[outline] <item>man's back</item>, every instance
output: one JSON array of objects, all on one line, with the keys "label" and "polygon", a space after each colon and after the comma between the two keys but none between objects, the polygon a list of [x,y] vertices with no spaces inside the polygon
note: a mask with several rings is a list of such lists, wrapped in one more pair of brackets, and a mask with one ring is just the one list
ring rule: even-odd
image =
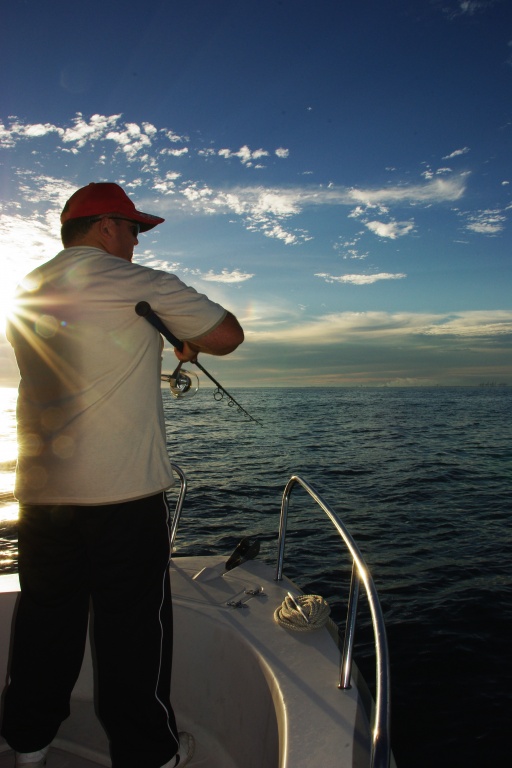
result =
[{"label": "man's back", "polygon": [[22,376],[18,409],[20,453],[16,492],[19,499],[28,503],[50,503],[101,504],[142,497],[168,488],[172,481],[165,445],[165,434],[160,388],[161,341],[159,335],[133,311],[138,300],[152,297],[164,277],[168,292],[173,286],[181,296],[181,283],[177,279],[130,263],[96,248],[69,248],[31,274],[25,282],[28,287],[20,293],[18,314],[9,331]]}]

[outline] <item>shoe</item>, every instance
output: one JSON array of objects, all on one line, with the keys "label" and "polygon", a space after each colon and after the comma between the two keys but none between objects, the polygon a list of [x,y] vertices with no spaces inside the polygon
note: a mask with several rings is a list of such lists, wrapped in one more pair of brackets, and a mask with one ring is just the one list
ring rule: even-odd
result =
[{"label": "shoe", "polygon": [[15,768],[43,768],[46,764],[46,760],[49,748],[49,745],[41,750],[27,753],[15,752]]},{"label": "shoe", "polygon": [[187,732],[181,731],[179,734],[179,748],[177,754],[169,761],[161,768],[184,768],[190,761],[194,753],[195,743],[193,736]]}]

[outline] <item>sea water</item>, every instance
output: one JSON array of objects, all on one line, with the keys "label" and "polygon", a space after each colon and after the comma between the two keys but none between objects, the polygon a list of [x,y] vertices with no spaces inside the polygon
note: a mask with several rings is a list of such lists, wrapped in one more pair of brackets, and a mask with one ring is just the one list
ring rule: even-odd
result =
[{"label": "sea water", "polygon": [[[176,555],[230,553],[243,536],[256,536],[261,542],[260,557],[275,564],[281,495],[288,478],[296,473],[309,482],[342,519],[357,542],[374,577],[386,621],[391,664],[392,742],[398,768],[471,768],[508,765],[511,757],[507,738],[512,712],[512,665],[509,658],[512,629],[512,533],[510,523],[512,504],[512,387],[475,388],[235,389],[233,395],[262,425],[248,420],[227,398],[216,403],[211,389],[203,388],[194,398],[177,401],[164,393],[169,453],[187,474],[189,490],[178,534]],[[322,594],[329,601],[335,621],[344,622],[350,567],[338,536],[324,513],[298,487],[292,491],[284,569],[308,593]],[[369,615],[363,596],[356,639],[356,659],[371,683],[374,673]],[[15,524],[6,522],[1,530],[3,570],[16,569]],[[4,484],[13,467],[12,457],[4,458]],[[13,502],[4,494],[4,509]]]}]

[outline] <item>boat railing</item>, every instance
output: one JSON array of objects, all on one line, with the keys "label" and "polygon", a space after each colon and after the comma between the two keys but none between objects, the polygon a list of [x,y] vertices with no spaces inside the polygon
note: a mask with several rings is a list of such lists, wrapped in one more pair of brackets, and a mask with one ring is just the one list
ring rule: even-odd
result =
[{"label": "boat railing", "polygon": [[170,536],[171,552],[174,550],[174,545],[180,520],[184,502],[188,486],[187,480],[184,472],[178,465],[171,461],[171,466],[173,471],[178,477],[180,481],[180,489],[174,512],[172,519]]},{"label": "boat railing", "polygon": [[295,475],[290,478],[283,493],[280,522],[276,581],[282,578],[288,511],[291,492],[296,483],[302,486],[327,515],[334,525],[345,544],[352,558],[352,572],[345,628],[344,645],[341,657],[339,689],[350,689],[353,651],[360,584],[364,584],[372,619],[376,660],[376,683],[375,714],[372,737],[371,768],[388,768],[391,754],[390,741],[390,714],[389,657],[385,626],[382,610],[374,583],[368,568],[353,538],[334,511],[305,480]]}]

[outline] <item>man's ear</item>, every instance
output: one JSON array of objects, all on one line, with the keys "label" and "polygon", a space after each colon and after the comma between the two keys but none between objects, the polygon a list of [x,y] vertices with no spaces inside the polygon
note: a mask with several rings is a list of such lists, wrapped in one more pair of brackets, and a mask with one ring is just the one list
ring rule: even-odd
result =
[{"label": "man's ear", "polygon": [[103,248],[108,252],[110,252],[109,247],[112,243],[115,234],[116,224],[114,220],[104,216],[97,224],[98,241]]},{"label": "man's ear", "polygon": [[115,226],[115,222],[111,219],[107,217],[103,217],[98,223],[98,227],[100,236],[105,237],[110,240],[112,236],[113,230]]}]

